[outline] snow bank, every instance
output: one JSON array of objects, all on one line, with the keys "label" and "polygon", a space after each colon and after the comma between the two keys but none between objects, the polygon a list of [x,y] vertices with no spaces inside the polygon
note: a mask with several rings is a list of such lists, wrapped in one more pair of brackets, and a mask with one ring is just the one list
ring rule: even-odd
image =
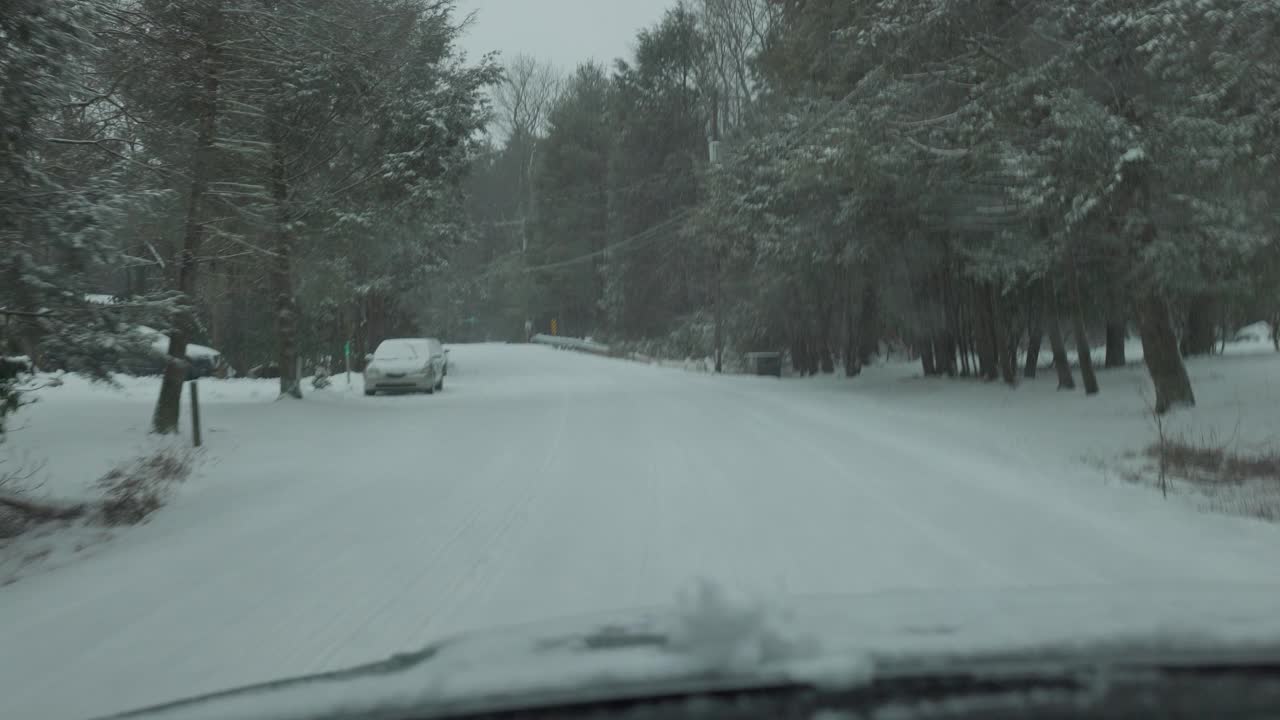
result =
[{"label": "snow bank", "polygon": [[1273,339],[1273,333],[1270,323],[1263,321],[1259,321],[1246,326],[1237,331],[1233,339],[1235,344],[1258,343],[1271,343]]},{"label": "snow bank", "polygon": [[[32,385],[42,388],[24,397],[32,402],[10,418],[9,430],[0,449],[0,457],[13,465],[39,469],[31,479],[39,496],[76,501],[93,497],[92,484],[113,466],[128,459],[153,452],[158,441],[149,435],[150,421],[159,390],[159,378],[116,375],[111,383],[96,382],[75,374],[37,375]],[[207,440],[223,431],[219,408],[226,405],[241,405],[270,402],[278,396],[278,380],[222,380],[207,378],[200,380],[201,398]],[[184,390],[180,435],[190,438],[189,397]]]},{"label": "snow bank", "polygon": [[[970,379],[922,378],[919,363],[899,362],[868,367],[857,379],[823,376],[785,381],[776,391],[785,395],[800,389],[834,421],[845,405],[854,402],[897,426],[900,420],[919,432],[903,442],[935,443],[939,437],[1046,468],[1072,468],[1080,483],[1118,485],[1138,482],[1145,488],[1153,481],[1151,464],[1142,454],[1158,437],[1151,410],[1154,394],[1139,348],[1138,361],[1116,370],[1097,367],[1101,393],[1093,398],[1084,394],[1076,371],[1077,390],[1057,391],[1054,371],[1042,369],[1035,380],[1020,379],[1017,388]],[[1229,342],[1224,355],[1189,358],[1186,362],[1197,401],[1196,406],[1171,413],[1164,420],[1168,436],[1245,451],[1280,447],[1280,356],[1268,341]],[[1280,481],[1260,482],[1212,487],[1201,484],[1177,483],[1174,501],[1200,509],[1258,517],[1260,507],[1280,508]]]}]

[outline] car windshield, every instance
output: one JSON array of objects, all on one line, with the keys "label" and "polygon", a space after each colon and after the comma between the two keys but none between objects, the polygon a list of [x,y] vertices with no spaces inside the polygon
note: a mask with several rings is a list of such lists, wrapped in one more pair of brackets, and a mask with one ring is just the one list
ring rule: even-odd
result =
[{"label": "car windshield", "polygon": [[[1074,642],[1086,653],[1139,644],[1161,658],[1168,643],[1213,643],[1212,652],[1280,642],[1280,0],[0,0],[0,720],[79,720],[294,676],[348,681],[347,667],[426,656],[420,675],[361,687],[467,709],[474,696],[609,698],[612,680],[688,683],[781,677],[821,655],[842,679],[870,684],[883,667]],[[269,705],[205,717],[313,719]],[[411,717],[453,716],[452,706],[412,709]],[[345,693],[300,686],[337,704]]]},{"label": "car windshield", "polygon": [[386,341],[379,345],[374,355],[374,361],[416,360],[420,358],[423,354],[415,343],[404,341]]}]

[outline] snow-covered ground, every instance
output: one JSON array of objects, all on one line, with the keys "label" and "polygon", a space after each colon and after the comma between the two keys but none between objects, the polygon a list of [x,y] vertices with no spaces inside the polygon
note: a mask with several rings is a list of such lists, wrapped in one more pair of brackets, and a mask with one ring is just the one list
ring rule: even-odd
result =
[{"label": "snow-covered ground", "polygon": [[[1145,382],[1140,366],[1101,374],[1103,394],[1055,393],[1052,373],[1013,390],[978,383],[913,378],[914,366],[875,367],[856,380],[717,377],[531,346],[454,346],[444,394],[367,398],[338,375],[334,389],[275,403],[275,381],[201,381],[206,451],[197,473],[153,519],[0,588],[0,718],[72,719],[283,676],[334,669],[421,645],[460,631],[672,602],[697,579],[776,596],[921,589],[938,593],[1020,588],[1099,587],[1191,582],[1207,587],[1276,581],[1280,525],[1198,510],[1196,503],[1124,481],[1101,466],[1150,443],[1154,435],[1141,395]],[[45,461],[46,493],[82,497],[109,466],[151,448],[145,433],[155,393],[154,380],[128,380],[116,391],[70,379],[19,414],[5,452]],[[1260,351],[1190,363],[1200,405],[1177,420],[1189,432],[1225,425],[1261,442],[1280,432],[1280,355]]]}]

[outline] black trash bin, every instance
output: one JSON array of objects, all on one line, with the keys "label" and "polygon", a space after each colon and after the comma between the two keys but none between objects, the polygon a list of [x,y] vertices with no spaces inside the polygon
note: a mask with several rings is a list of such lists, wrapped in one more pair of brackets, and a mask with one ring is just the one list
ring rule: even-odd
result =
[{"label": "black trash bin", "polygon": [[770,351],[746,353],[746,358],[755,375],[782,377],[782,353]]}]

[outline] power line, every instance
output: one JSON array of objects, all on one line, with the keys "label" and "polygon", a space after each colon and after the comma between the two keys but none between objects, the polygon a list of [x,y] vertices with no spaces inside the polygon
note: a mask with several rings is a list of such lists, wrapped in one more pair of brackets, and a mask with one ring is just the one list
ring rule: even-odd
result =
[{"label": "power line", "polygon": [[530,273],[556,269],[569,266],[627,248],[636,248],[643,247],[653,244],[656,240],[667,239],[658,233],[668,226],[684,220],[685,216],[692,213],[692,208],[685,208],[663,221],[622,241],[598,250],[565,260],[525,268],[523,272]]},{"label": "power line", "polygon": [[[591,260],[597,257],[628,248],[639,248],[654,244],[658,240],[669,239],[674,236],[658,237],[653,239],[655,235],[670,226],[682,221],[694,212],[694,206],[687,206],[666,219],[625,239],[601,249],[561,261],[525,268],[523,272],[530,273],[566,267]],[[839,111],[863,88],[860,82],[853,90],[832,105],[830,109],[814,122],[792,132],[782,143],[785,152],[794,148],[793,144],[823,126]]]},{"label": "power line", "polygon": [[[668,183],[694,176],[693,168],[684,168],[677,171],[662,171],[645,176],[627,184],[617,187],[598,186],[580,189],[566,189],[551,193],[538,193],[534,199],[538,207],[556,203],[560,201],[602,197],[611,194],[623,194],[632,192],[650,184],[659,183]],[[484,223],[490,227],[502,227],[523,225],[529,221],[528,217]],[[491,201],[481,203],[483,207],[497,208],[499,203]]]}]

